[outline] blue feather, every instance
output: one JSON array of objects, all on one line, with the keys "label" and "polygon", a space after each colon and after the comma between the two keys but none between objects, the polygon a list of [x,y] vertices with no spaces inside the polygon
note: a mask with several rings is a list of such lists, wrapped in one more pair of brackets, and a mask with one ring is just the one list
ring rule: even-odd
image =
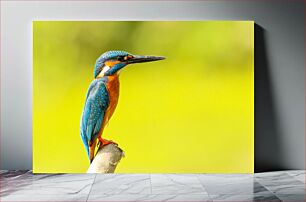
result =
[{"label": "blue feather", "polygon": [[87,152],[88,158],[90,157],[89,150],[89,146],[88,142],[92,142],[96,139],[101,128],[101,125],[103,121],[105,113],[109,105],[109,95],[106,86],[107,78],[105,77],[103,78],[95,79],[91,84],[88,90],[84,107],[81,119],[81,125],[80,123],[81,131],[81,137]]}]

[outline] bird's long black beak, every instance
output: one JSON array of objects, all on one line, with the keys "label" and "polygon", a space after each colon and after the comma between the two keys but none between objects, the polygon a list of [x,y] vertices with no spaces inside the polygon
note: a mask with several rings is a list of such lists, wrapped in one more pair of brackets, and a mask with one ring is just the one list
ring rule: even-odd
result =
[{"label": "bird's long black beak", "polygon": [[135,56],[127,61],[128,64],[137,63],[150,62],[160,60],[162,60],[166,58],[162,56],[147,56],[133,55]]}]

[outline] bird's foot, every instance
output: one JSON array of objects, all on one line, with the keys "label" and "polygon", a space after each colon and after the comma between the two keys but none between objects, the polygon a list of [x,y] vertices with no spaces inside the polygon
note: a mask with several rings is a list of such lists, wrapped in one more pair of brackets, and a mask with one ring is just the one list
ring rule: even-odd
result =
[{"label": "bird's foot", "polygon": [[113,140],[108,140],[104,139],[101,137],[97,138],[99,139],[99,147],[101,148],[109,144],[113,144],[118,145],[117,143],[112,141]]}]

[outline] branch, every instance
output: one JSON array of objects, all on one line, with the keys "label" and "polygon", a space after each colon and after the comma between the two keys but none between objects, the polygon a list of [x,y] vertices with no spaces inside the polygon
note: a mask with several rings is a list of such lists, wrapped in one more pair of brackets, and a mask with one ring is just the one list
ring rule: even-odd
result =
[{"label": "branch", "polygon": [[112,143],[105,146],[99,148],[90,166],[87,171],[87,173],[114,173],[115,170],[117,165],[120,161],[123,156],[124,158],[124,153],[122,149],[120,149],[117,145]]}]

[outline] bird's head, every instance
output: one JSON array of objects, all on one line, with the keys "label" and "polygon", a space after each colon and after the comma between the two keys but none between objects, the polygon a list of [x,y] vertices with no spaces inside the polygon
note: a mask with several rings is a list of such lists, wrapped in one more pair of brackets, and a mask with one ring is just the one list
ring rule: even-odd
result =
[{"label": "bird's head", "polygon": [[104,53],[97,59],[97,60],[95,64],[94,75],[95,78],[100,77],[113,75],[118,74],[121,69],[129,64],[137,63],[148,62],[165,59],[165,57],[159,56],[150,56],[134,55],[124,51],[109,51]]}]

